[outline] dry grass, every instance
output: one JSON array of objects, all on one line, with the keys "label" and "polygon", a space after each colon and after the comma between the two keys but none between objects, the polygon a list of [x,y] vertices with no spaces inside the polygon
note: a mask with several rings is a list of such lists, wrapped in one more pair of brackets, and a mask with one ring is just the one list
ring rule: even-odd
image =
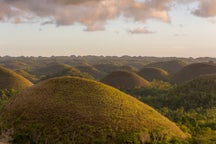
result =
[{"label": "dry grass", "polygon": [[26,143],[30,141],[33,141],[37,143],[104,143],[131,143],[137,140],[141,143],[150,139],[155,138],[171,139],[172,137],[176,137],[182,139],[186,138],[185,134],[173,123],[149,106],[126,94],[116,89],[98,82],[81,78],[71,77],[62,77],[48,80],[34,86],[26,90],[15,98],[6,106],[1,114],[1,118],[5,129],[12,128],[14,131],[13,137],[19,142]]}]

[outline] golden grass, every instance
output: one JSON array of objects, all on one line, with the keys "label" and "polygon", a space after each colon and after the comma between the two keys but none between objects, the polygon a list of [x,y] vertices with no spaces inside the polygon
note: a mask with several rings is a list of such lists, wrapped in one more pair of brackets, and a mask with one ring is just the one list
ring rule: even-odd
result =
[{"label": "golden grass", "polygon": [[32,84],[31,82],[20,75],[16,73],[11,70],[8,69],[1,66],[0,67],[0,89],[14,89],[18,90],[25,89],[27,87],[31,86]]},{"label": "golden grass", "polygon": [[48,80],[35,85],[22,93],[16,97],[6,106],[1,114],[1,118],[7,128],[11,128],[14,132],[13,137],[20,141],[20,137],[39,143],[39,142],[46,143],[121,143],[138,140],[140,143],[148,140],[153,136],[168,139],[175,137],[182,139],[186,138],[186,135],[173,123],[149,106],[126,94],[116,89],[98,82],[81,78],[73,77],[61,77]]}]

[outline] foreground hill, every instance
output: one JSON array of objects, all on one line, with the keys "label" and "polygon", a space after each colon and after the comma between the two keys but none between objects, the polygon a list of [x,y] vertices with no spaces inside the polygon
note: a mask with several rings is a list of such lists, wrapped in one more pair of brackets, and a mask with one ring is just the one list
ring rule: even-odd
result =
[{"label": "foreground hill", "polygon": [[8,69],[1,66],[0,67],[0,89],[14,89],[19,90],[24,89],[32,85],[32,83],[20,75],[16,73],[11,70]]},{"label": "foreground hill", "polygon": [[148,81],[136,74],[132,72],[124,71],[115,71],[105,77],[100,81],[104,83],[112,86],[119,89],[131,89],[145,87],[149,87],[150,85]]},{"label": "foreground hill", "polygon": [[177,73],[172,77],[172,81],[176,83],[182,83],[193,79],[198,77],[202,75],[211,74],[216,74],[216,65],[212,63],[195,63],[191,64],[185,67],[180,71]]},{"label": "foreground hill", "polygon": [[4,129],[10,128],[13,132],[12,134],[14,143],[95,143],[143,143],[151,140],[154,141],[168,141],[174,138],[182,139],[186,138],[185,134],[173,123],[152,108],[132,97],[111,87],[98,82],[81,78],[69,77],[61,77],[48,80],[35,85],[14,98],[4,108],[1,117],[2,125]]},{"label": "foreground hill", "polygon": [[141,69],[138,73],[138,75],[139,75],[148,80],[148,81],[159,80],[167,81],[169,76],[169,73],[166,71],[160,68],[152,67],[145,67]]},{"label": "foreground hill", "polygon": [[187,65],[184,61],[178,60],[170,60],[172,61],[168,61],[153,63],[149,63],[151,64],[146,65],[146,67],[156,67],[161,68],[165,70],[171,74],[173,74],[177,72]]}]

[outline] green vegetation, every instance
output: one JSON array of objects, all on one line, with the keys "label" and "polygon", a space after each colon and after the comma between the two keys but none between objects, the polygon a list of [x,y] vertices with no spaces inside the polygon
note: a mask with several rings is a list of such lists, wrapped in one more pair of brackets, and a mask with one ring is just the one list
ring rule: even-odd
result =
[{"label": "green vegetation", "polygon": [[112,86],[119,89],[131,89],[145,87],[149,87],[150,85],[148,81],[136,74],[132,72],[124,71],[115,71],[113,72],[100,81],[104,83]]},{"label": "green vegetation", "polygon": [[0,89],[15,89],[19,90],[24,89],[33,85],[32,84],[31,82],[20,75],[8,69],[1,66],[0,67]]},{"label": "green vegetation", "polygon": [[1,129],[3,133],[8,130],[12,132],[11,136],[13,140],[12,143],[51,143],[120,143],[135,143],[140,144],[145,142],[150,143],[179,143],[187,137],[175,124],[147,105],[128,95],[116,89],[98,82],[81,78],[73,77],[61,77],[48,80],[35,85],[12,98],[4,108],[1,114]]},{"label": "green vegetation", "polygon": [[189,143],[198,144],[212,144],[216,143],[216,76],[212,75],[210,76],[203,76],[179,86],[173,86],[167,83],[159,82],[155,81],[154,84],[156,87],[137,89],[128,91],[126,92],[130,94],[153,107],[173,121],[176,122],[179,127],[186,133],[191,134],[192,138]]},{"label": "green vegetation", "polygon": [[144,78],[149,81],[158,80],[168,81],[169,75],[170,74],[166,71],[160,68],[152,67],[145,67],[141,69],[138,73],[138,75],[142,76]]}]

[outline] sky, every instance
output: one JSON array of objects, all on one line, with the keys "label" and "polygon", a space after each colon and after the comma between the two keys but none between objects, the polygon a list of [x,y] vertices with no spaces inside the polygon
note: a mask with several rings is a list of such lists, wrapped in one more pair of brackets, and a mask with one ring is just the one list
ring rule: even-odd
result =
[{"label": "sky", "polygon": [[100,55],[119,56],[126,55],[135,56],[182,57],[216,57],[216,0],[0,0],[0,56],[58,56],[81,55]]}]

